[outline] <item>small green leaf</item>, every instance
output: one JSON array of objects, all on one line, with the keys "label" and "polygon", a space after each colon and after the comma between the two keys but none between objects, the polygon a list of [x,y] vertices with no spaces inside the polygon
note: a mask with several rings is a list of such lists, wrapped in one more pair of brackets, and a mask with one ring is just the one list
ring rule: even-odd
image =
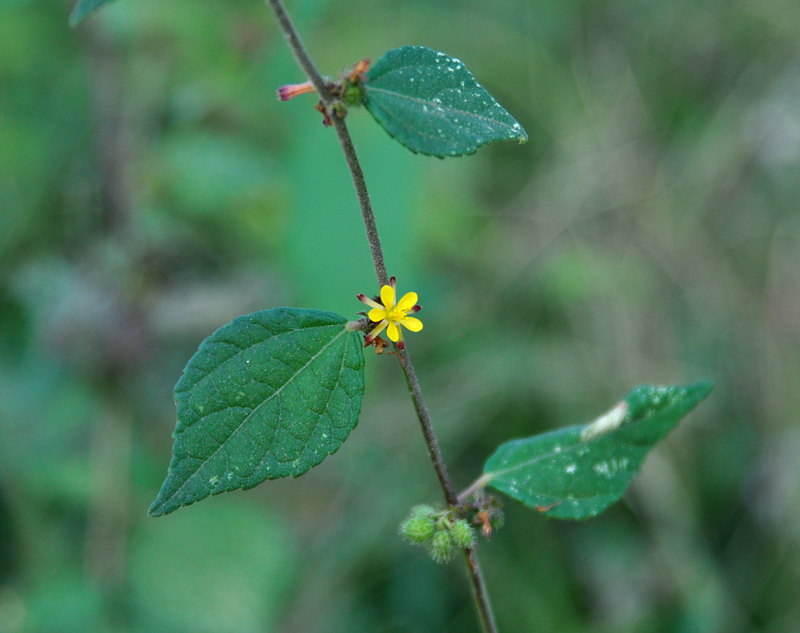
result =
[{"label": "small green leaf", "polygon": [[74,7],[69,18],[69,25],[73,27],[77,26],[88,14],[97,9],[110,0],[79,0],[77,4]]},{"label": "small green leaf", "polygon": [[477,82],[472,74],[458,59],[422,46],[406,46],[386,52],[366,74],[365,93],[365,106],[380,125],[392,136],[412,151],[439,157],[454,156],[473,153],[482,145],[498,140],[519,139],[521,143],[527,141],[526,133],[516,120]]},{"label": "small green leaf", "polygon": [[219,329],[203,342],[186,367],[175,388],[178,421],[174,434],[173,455],[165,482],[148,512],[156,517],[208,496],[240,488],[248,489],[267,479],[301,475],[338,449],[358,422],[364,385],[364,356],[359,334],[349,329],[345,317],[328,312],[291,308],[278,308],[242,316]]},{"label": "small green leaf", "polygon": [[526,505],[537,509],[552,517],[566,519],[582,519],[596,516],[622,496],[650,449],[659,441],[699,402],[709,394],[713,387],[711,382],[700,382],[684,386],[640,386],[631,391],[623,401],[590,424],[565,428],[529,438],[514,440],[501,445],[485,464],[482,481]]}]

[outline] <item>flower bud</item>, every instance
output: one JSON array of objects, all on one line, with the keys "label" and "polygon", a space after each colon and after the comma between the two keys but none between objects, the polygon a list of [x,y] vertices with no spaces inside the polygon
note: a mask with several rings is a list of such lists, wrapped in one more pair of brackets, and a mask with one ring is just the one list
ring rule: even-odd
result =
[{"label": "flower bud", "polygon": [[342,101],[348,106],[360,106],[365,102],[366,98],[364,89],[361,85],[348,82],[345,82],[342,92]]},{"label": "flower bud", "polygon": [[278,92],[279,99],[282,101],[286,101],[294,98],[298,95],[316,91],[310,80],[299,84],[290,84],[279,87]]},{"label": "flower bud", "polygon": [[498,508],[493,511],[490,516],[490,521],[492,528],[496,530],[502,528],[505,523],[505,519],[503,511]]}]

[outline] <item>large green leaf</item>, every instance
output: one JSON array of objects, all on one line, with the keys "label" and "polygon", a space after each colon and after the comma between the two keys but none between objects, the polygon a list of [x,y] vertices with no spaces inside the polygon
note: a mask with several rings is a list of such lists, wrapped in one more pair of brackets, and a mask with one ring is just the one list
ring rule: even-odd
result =
[{"label": "large green leaf", "polygon": [[388,133],[414,152],[442,157],[475,153],[478,147],[494,141],[512,139],[527,140],[527,135],[520,125],[475,79],[471,72],[458,59],[422,46],[406,46],[386,52],[367,73],[364,87],[366,108]]},{"label": "large green leaf", "polygon": [[637,472],[648,451],[670,431],[695,405],[709,394],[713,386],[710,382],[700,382],[684,386],[639,386],[632,390],[626,398],[604,415],[589,424],[564,428],[529,438],[514,440],[501,445],[485,464],[483,482],[525,504],[540,510],[550,517],[566,519],[582,519],[596,516],[620,498]]},{"label": "large green leaf", "polygon": [[69,25],[73,27],[78,25],[87,15],[110,0],[79,0],[71,12],[69,19]]},{"label": "large green leaf", "polygon": [[278,308],[239,317],[207,337],[187,365],[175,389],[178,421],[174,434],[173,455],[167,476],[148,513],[158,516],[211,495],[240,488],[247,489],[267,479],[301,475],[336,451],[358,422],[364,385],[362,345],[358,333],[349,329],[345,317],[328,312],[291,308]]}]

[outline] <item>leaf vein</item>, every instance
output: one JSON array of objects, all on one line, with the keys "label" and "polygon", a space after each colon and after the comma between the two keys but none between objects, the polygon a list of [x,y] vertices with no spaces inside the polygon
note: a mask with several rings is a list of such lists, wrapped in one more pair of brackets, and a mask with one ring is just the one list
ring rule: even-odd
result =
[{"label": "leaf vein", "polygon": [[[274,333],[264,325],[254,320],[247,321],[248,324],[255,325],[269,333],[267,338],[261,339],[239,349],[241,351],[235,352],[214,366],[207,369],[197,368],[201,375],[189,385],[185,388],[179,391],[176,386],[176,393],[182,393],[193,389],[215,372],[222,369],[224,365],[232,360],[241,353],[245,352],[259,345],[264,344],[272,339],[285,335],[290,335],[299,330],[316,328],[321,329],[335,327],[343,327],[343,324],[317,325],[311,325],[297,328],[291,330]],[[211,343],[224,342],[228,342],[223,340],[215,340]],[[270,358],[275,358],[272,354]]]},{"label": "leaf vein", "polygon": [[[249,414],[245,416],[228,437],[228,442],[247,423],[260,408],[277,396],[299,375],[304,371],[332,345],[336,341],[342,336],[349,332],[342,327],[341,332],[337,334],[290,377],[287,381],[255,407]],[[163,504],[181,494],[186,487],[196,478],[199,471],[214,458],[224,445],[224,442],[206,458],[202,460],[200,464],[170,496],[165,498]]]},{"label": "leaf vein", "polygon": [[485,124],[495,123],[508,130],[516,132],[518,128],[513,125],[500,120],[452,106],[443,106],[443,104],[434,101],[412,96],[384,88],[370,86],[367,92],[378,92],[395,97],[400,100],[405,100],[420,105],[430,106],[434,109],[444,107],[449,111],[458,115],[479,120]]}]

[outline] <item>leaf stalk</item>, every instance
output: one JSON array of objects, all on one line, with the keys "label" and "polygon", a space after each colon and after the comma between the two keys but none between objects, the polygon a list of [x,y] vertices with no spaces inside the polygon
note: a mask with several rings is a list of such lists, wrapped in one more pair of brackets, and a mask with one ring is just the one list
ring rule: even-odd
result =
[{"label": "leaf stalk", "polygon": [[475,481],[467,488],[465,490],[458,494],[457,501],[459,505],[463,503],[479,490],[483,489],[493,478],[492,474],[485,473]]}]

